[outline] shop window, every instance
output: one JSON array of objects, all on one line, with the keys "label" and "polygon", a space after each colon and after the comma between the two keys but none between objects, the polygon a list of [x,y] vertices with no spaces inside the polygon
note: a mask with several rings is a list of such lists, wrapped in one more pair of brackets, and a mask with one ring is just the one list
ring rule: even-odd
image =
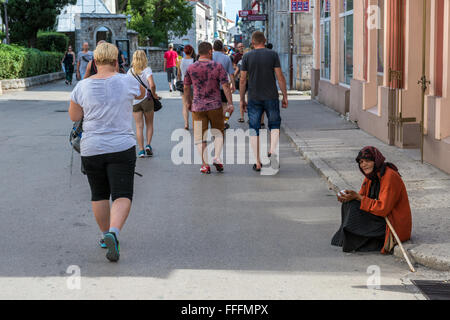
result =
[{"label": "shop window", "polygon": [[353,0],[341,0],[340,3],[340,70],[340,82],[349,85],[351,80],[353,77]]},{"label": "shop window", "polygon": [[380,23],[377,32],[378,30],[378,49],[377,47],[378,55],[377,53],[378,59],[378,66],[377,70],[379,74],[383,74],[384,72],[384,45],[385,41],[384,32],[384,24],[385,18],[384,16],[385,0],[380,0],[378,1],[379,11],[378,9],[379,19]]},{"label": "shop window", "polygon": [[444,0],[438,0],[436,3],[436,43],[435,62],[436,60],[435,69],[435,96],[442,96],[443,71],[443,65],[444,43]]},{"label": "shop window", "polygon": [[331,64],[331,38],[330,40],[331,32],[331,0],[321,0],[321,6],[320,10],[321,17],[320,24],[321,36],[320,34],[321,48],[321,77],[325,79],[330,79]]}]

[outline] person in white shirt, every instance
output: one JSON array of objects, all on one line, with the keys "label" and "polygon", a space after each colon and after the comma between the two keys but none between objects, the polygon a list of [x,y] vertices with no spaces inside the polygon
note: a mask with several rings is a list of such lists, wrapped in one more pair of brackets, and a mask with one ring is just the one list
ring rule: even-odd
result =
[{"label": "person in white shirt", "polygon": [[[136,136],[139,149],[138,157],[143,158],[146,156],[153,157],[153,150],[151,145],[154,129],[154,104],[153,99],[149,99],[145,97],[142,99],[134,100],[133,107],[133,114],[136,125]],[[136,82],[138,82],[137,77],[141,80],[148,89],[152,92],[153,96],[157,99],[159,98],[156,92],[156,86],[153,77],[151,68],[148,65],[148,60],[146,54],[143,50],[138,50],[133,54],[132,65],[128,72],[128,74],[136,78]],[[146,132],[147,144],[144,150],[144,137],[143,133],[144,127],[144,122],[146,127]]]},{"label": "person in white shirt", "polygon": [[118,63],[118,50],[114,45],[107,43],[102,43],[93,51],[98,70],[97,74],[78,82],[71,95],[69,114],[71,121],[83,121],[83,132],[81,142],[81,157],[91,190],[92,209],[103,236],[99,243],[101,247],[107,248],[106,258],[114,263],[119,260],[119,233],[126,221],[130,211],[133,197],[136,156],[134,133],[132,127],[132,107],[133,99],[142,99],[145,95],[145,89],[133,78],[124,74],[120,74],[115,71]]},{"label": "person in white shirt", "polygon": [[[184,48],[185,57],[181,60],[181,61],[177,75],[178,75],[178,80],[184,81],[184,77],[189,66],[194,63],[194,50],[192,46],[187,44]],[[183,116],[185,124],[185,129],[189,131],[189,115],[188,104],[183,93],[181,93],[182,97],[183,109]],[[191,97],[193,96],[191,93]]]}]

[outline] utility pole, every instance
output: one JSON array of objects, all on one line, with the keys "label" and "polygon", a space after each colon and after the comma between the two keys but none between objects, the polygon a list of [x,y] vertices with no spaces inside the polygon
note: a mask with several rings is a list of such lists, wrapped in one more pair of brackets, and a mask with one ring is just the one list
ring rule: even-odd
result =
[{"label": "utility pole", "polygon": [[289,45],[289,72],[290,86],[290,90],[293,90],[293,59],[294,39],[294,13],[290,12],[290,26]]},{"label": "utility pole", "polygon": [[4,3],[5,19],[5,25],[6,31],[5,29],[6,35],[6,43],[9,44],[10,44],[9,32],[8,19],[7,8],[8,0],[5,0]]}]

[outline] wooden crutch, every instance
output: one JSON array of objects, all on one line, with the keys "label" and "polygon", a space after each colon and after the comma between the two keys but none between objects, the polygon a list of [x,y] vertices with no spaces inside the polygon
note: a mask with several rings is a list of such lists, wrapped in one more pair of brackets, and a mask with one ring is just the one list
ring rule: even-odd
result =
[{"label": "wooden crutch", "polygon": [[416,271],[411,263],[407,253],[403,247],[401,242],[395,230],[387,217],[385,217],[386,222],[389,228],[393,234],[407,262],[411,271],[412,272],[416,272]]}]

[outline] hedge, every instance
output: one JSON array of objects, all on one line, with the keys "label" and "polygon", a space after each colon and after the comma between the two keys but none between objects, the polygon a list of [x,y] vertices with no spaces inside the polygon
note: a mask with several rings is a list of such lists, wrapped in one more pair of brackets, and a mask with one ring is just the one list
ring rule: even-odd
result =
[{"label": "hedge", "polygon": [[66,51],[68,46],[69,40],[68,36],[62,33],[54,32],[39,32],[37,35],[36,48],[42,51],[62,52]]},{"label": "hedge", "polygon": [[15,45],[0,44],[0,79],[13,79],[30,77],[50,73],[61,71],[61,61],[64,55],[63,53],[55,52],[45,52],[35,49],[26,48]]}]

